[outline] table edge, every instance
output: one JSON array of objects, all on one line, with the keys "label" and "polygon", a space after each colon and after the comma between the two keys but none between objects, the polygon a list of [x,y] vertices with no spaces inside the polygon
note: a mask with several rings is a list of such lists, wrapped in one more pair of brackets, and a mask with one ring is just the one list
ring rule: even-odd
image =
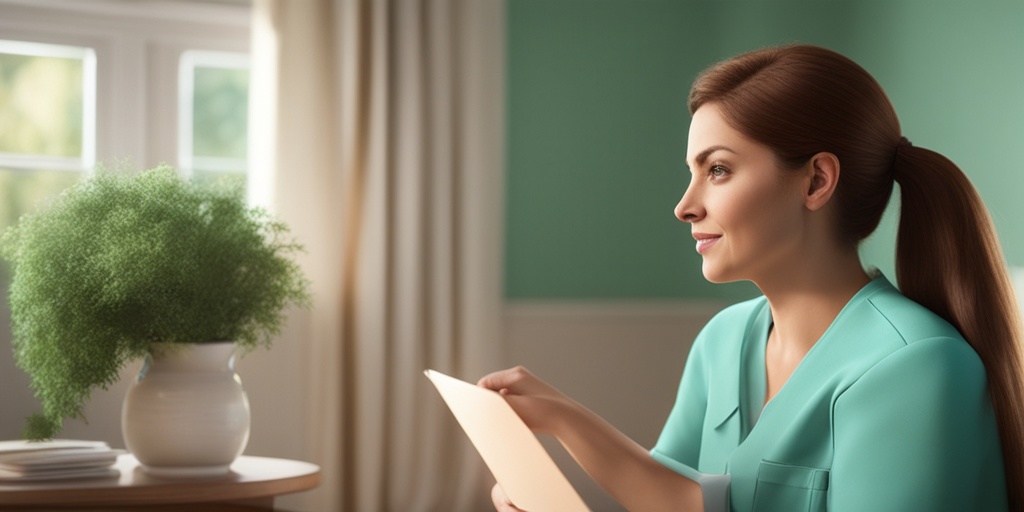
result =
[{"label": "table edge", "polygon": [[[220,479],[197,479],[163,480],[157,484],[121,487],[118,480],[108,486],[73,486],[86,481],[46,482],[34,489],[30,483],[16,484],[16,489],[4,489],[4,484],[0,484],[0,506],[110,506],[203,503],[245,500],[270,497],[311,490],[320,484],[320,467],[314,464],[296,460],[265,457],[243,456],[236,461],[248,462],[257,459],[270,462],[283,461],[308,465],[307,471],[287,477],[253,481],[239,481]],[[53,486],[68,482],[71,486],[63,488]]]}]

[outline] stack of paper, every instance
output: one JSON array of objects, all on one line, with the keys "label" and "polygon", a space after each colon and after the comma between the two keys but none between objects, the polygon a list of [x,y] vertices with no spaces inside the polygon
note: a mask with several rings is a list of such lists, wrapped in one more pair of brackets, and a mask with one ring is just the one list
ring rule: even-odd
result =
[{"label": "stack of paper", "polygon": [[119,454],[124,451],[111,449],[106,443],[98,441],[52,440],[43,442],[15,441],[0,441],[0,482],[16,482],[87,478],[114,477],[120,474],[114,467]]}]

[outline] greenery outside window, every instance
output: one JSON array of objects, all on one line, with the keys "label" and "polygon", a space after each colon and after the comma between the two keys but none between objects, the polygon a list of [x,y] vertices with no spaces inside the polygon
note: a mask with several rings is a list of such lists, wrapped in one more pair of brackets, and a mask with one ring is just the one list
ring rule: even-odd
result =
[{"label": "greenery outside window", "polygon": [[79,171],[90,169],[95,162],[96,68],[96,57],[93,49],[31,42],[0,40],[0,104],[4,107],[0,111],[0,165],[7,167],[38,169],[42,168]]},{"label": "greenery outside window", "polygon": [[211,181],[226,178],[244,185],[247,168],[247,146],[249,63],[248,56],[244,54],[193,50],[183,52],[179,67],[179,105],[178,164],[182,172],[198,181]]}]

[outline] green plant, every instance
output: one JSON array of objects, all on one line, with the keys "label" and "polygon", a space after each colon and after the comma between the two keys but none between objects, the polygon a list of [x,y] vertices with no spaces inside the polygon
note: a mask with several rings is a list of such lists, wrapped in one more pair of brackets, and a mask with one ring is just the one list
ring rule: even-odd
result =
[{"label": "green plant", "polygon": [[0,237],[0,254],[12,263],[13,275],[10,287],[14,355],[17,365],[28,373],[44,411],[28,419],[24,435],[30,439],[49,439],[61,430],[64,418],[84,419],[83,406],[95,387],[108,388],[127,362],[146,355],[150,341],[194,343],[230,340],[247,350],[268,345],[284,321],[284,308],[290,304],[309,305],[308,283],[291,256],[302,248],[288,237],[287,226],[273,220],[264,210],[247,207],[240,191],[221,187],[203,187],[181,180],[174,169],[164,166],[132,175],[101,172],[66,191],[48,208],[23,217]]}]

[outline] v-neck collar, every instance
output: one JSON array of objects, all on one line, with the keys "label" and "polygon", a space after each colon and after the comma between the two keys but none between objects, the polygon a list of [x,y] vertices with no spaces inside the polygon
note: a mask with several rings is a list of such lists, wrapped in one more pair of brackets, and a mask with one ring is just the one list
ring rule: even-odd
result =
[{"label": "v-neck collar", "polygon": [[[822,335],[805,355],[787,380],[772,399],[766,403],[764,399],[767,387],[766,362],[766,352],[768,336],[773,325],[771,310],[766,299],[762,297],[761,309],[755,314],[743,343],[740,363],[737,367],[740,374],[735,381],[737,385],[735,411],[740,412],[740,442],[743,442],[782,396],[784,402],[789,401],[787,391],[795,387],[806,389],[806,385],[798,383],[810,377],[803,377],[808,372],[804,368],[813,365],[821,352],[826,352],[830,342],[834,337],[833,332],[847,313],[879,291],[885,289],[895,289],[885,276],[879,275],[864,286],[847,302]],[[791,385],[795,381],[799,384]]]}]

